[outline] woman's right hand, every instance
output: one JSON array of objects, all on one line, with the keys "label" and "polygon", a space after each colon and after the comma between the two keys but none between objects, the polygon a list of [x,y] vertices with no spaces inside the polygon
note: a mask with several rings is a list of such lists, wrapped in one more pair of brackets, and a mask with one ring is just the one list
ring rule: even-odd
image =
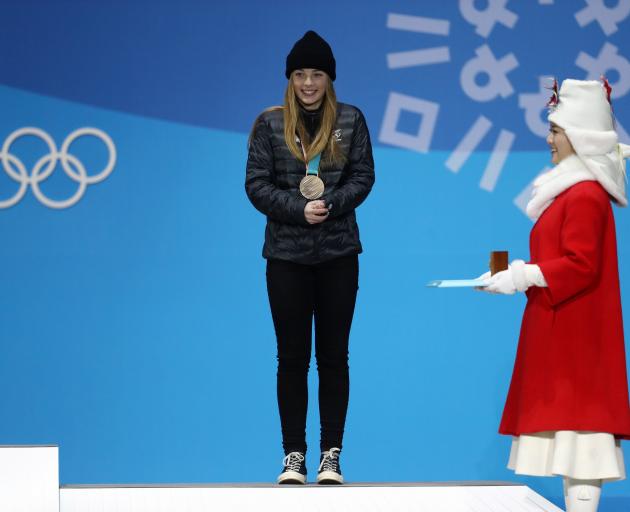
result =
[{"label": "woman's right hand", "polygon": [[327,219],[329,212],[325,205],[324,201],[320,200],[314,200],[307,203],[304,209],[304,213],[306,221],[310,224],[316,224],[321,223]]}]

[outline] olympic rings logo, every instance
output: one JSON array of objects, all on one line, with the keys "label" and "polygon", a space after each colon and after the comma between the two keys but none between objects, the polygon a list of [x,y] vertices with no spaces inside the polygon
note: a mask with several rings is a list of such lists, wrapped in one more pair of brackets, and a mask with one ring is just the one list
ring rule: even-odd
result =
[{"label": "olympic rings logo", "polygon": [[[77,203],[85,193],[87,186],[100,182],[107,178],[114,168],[116,161],[116,149],[112,140],[105,132],[96,128],[86,127],[78,129],[69,134],[58,151],[55,143],[49,134],[39,128],[31,127],[24,127],[13,132],[5,141],[0,152],[0,161],[4,170],[10,178],[19,184],[19,190],[9,199],[0,199],[0,209],[10,208],[19,202],[24,196],[30,184],[35,196],[41,203],[50,208],[57,209],[67,208]],[[69,152],[71,144],[77,139],[84,136],[92,136],[101,140],[107,148],[109,155],[108,161],[104,169],[97,174],[89,176],[82,162]],[[40,183],[47,179],[53,172],[59,161],[63,170],[67,176],[78,184],[77,190],[70,198],[63,200],[53,200],[44,195],[40,188]],[[43,140],[48,147],[49,152],[37,161],[29,174],[23,162],[10,151],[13,143],[19,138],[24,136],[34,136]]]}]

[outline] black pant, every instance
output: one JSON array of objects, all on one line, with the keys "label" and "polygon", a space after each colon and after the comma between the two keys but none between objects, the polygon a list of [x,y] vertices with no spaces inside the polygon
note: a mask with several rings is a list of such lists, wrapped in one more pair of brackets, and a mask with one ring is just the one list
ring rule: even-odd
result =
[{"label": "black pant", "polygon": [[267,260],[267,285],[270,303],[277,339],[278,354],[277,393],[285,454],[294,451],[307,452],[305,432],[308,397],[307,377],[311,354],[313,315],[315,319],[315,344],[317,367],[319,379],[319,407],[321,427],[321,439],[320,446],[322,451],[335,447],[341,448],[349,395],[348,342],[358,287],[358,257],[353,255],[314,265],[305,265],[276,260]]}]

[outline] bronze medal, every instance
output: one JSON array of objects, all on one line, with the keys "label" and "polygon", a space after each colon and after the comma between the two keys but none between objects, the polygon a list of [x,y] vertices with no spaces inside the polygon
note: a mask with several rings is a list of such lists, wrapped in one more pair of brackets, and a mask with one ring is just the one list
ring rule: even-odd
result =
[{"label": "bronze medal", "polygon": [[306,168],[306,175],[301,181],[299,187],[301,193],[306,199],[313,200],[320,198],[323,195],[325,188],[324,182],[319,177],[319,168],[321,153],[314,156],[310,162],[307,158],[307,154],[305,149],[301,142],[300,143]]},{"label": "bronze medal", "polygon": [[325,189],[324,182],[316,175],[312,175],[308,174],[301,181],[299,187],[301,193],[306,199],[313,200],[320,198],[323,194]]}]

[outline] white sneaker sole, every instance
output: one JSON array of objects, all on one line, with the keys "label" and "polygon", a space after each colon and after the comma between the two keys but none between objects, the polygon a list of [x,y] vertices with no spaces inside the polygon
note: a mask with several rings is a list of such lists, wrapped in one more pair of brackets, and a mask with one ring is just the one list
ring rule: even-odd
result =
[{"label": "white sneaker sole", "polygon": [[317,475],[317,483],[325,485],[328,484],[343,484],[343,476],[333,471],[323,471]]},{"label": "white sneaker sole", "polygon": [[294,471],[287,471],[289,472],[284,472],[279,475],[277,481],[278,484],[306,484],[306,476],[298,472]]}]

